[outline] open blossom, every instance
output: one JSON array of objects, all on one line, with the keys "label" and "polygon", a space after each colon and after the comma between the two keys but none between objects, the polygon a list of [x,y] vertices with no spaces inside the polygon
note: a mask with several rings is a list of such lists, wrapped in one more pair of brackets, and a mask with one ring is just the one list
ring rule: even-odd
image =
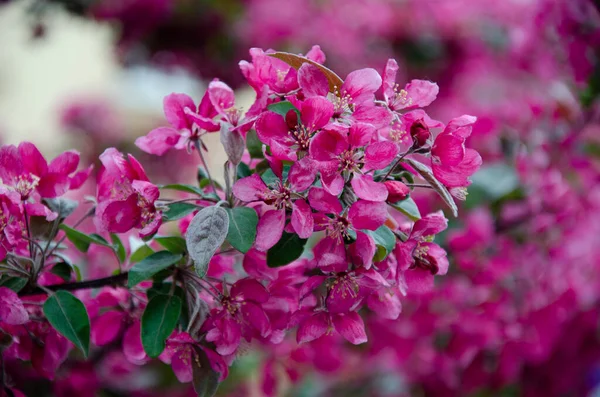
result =
[{"label": "open blossom", "polygon": [[300,322],[297,333],[297,339],[298,343],[304,343],[312,341],[326,335],[332,334],[334,330],[351,343],[356,345],[365,343],[367,340],[364,323],[359,314],[355,312],[350,312],[342,314],[331,314],[325,311],[321,311],[309,316]]},{"label": "open blossom", "polygon": [[16,293],[10,289],[5,287],[0,287],[0,323],[4,323],[12,325],[17,325],[26,323],[29,319],[29,316],[23,304]]},{"label": "open blossom", "polygon": [[406,110],[425,107],[429,105],[436,99],[439,89],[438,84],[424,80],[413,80],[401,89],[399,85],[395,82],[398,69],[398,63],[393,59],[389,59],[386,65],[383,76],[383,92],[385,100],[389,109],[393,111]]},{"label": "open blossom", "polygon": [[481,157],[477,151],[473,149],[465,147],[465,140],[471,135],[472,127],[476,120],[475,117],[465,115],[451,120],[443,131],[437,136],[431,149],[432,170],[437,179],[444,183],[447,187],[454,188],[465,187],[470,184],[469,177],[477,171],[482,163]]},{"label": "open blossom", "polygon": [[349,129],[342,125],[333,125],[328,129],[322,131],[315,136],[310,152],[311,157],[318,162],[318,167],[321,174],[323,186],[330,194],[339,195],[342,191],[346,181],[351,178],[350,182],[354,191],[359,198],[372,201],[383,201],[387,198],[388,192],[384,184],[374,181],[372,175],[367,174],[368,171],[383,169],[391,163],[399,152],[396,145],[387,141],[371,143],[375,130],[371,124],[355,123]]},{"label": "open blossom", "polygon": [[223,296],[220,301],[220,307],[213,309],[210,320],[203,326],[208,329],[206,340],[215,343],[217,352],[224,356],[233,354],[239,346],[242,337],[249,341],[254,337],[267,337],[271,332],[271,326],[268,318],[261,305],[269,300],[269,293],[266,288],[257,281],[249,277],[238,281],[232,286],[230,291]]},{"label": "open blossom", "polygon": [[435,275],[443,275],[447,273],[449,264],[445,251],[438,245],[432,242],[432,237],[446,229],[447,225],[447,220],[441,212],[438,212],[428,215],[416,221],[411,230],[407,240],[402,243],[398,243],[396,247],[395,252],[398,263],[398,276],[403,275],[409,291],[420,292],[430,291],[433,286],[433,279]]},{"label": "open blossom", "polygon": [[260,176],[256,174],[239,180],[233,187],[233,193],[237,198],[246,202],[262,202],[273,208],[263,213],[257,227],[256,249],[265,251],[275,245],[281,238],[286,222],[286,212],[291,209],[291,217],[290,224],[294,231],[302,238],[309,238],[313,232],[313,222],[312,211],[304,199],[298,194],[307,190],[312,184],[316,175],[316,171],[310,159],[306,158],[291,167],[286,181],[277,180],[274,186],[267,186]]},{"label": "open blossom", "polygon": [[60,196],[70,190],[80,188],[91,172],[91,167],[86,170],[77,172],[79,161],[79,154],[75,151],[66,151],[48,163],[33,143],[23,142],[17,147],[10,145],[3,145],[0,149],[0,184],[4,185],[20,194],[22,200],[26,200],[37,192],[42,198],[52,198]]},{"label": "open blossom", "polygon": [[156,233],[161,223],[162,213],[154,207],[160,193],[157,187],[150,183],[141,165],[132,155],[125,156],[113,148],[109,148],[99,157],[104,167],[100,171],[97,194],[98,204],[95,221],[98,230],[120,233],[126,232],[133,228],[141,229],[140,236],[149,236]]}]

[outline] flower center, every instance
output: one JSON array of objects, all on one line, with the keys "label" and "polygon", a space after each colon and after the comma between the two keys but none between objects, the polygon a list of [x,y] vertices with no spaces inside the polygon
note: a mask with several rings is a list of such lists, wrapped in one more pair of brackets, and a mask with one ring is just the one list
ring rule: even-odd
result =
[{"label": "flower center", "polygon": [[414,265],[410,268],[419,268],[430,271],[431,274],[434,275],[438,273],[439,268],[437,262],[435,258],[429,254],[429,247],[423,246],[419,243],[413,253],[413,257],[415,261]]},{"label": "flower center", "polygon": [[280,185],[274,189],[270,189],[266,191],[263,195],[263,200],[265,203],[273,206],[280,210],[287,207],[291,209],[291,191],[285,186]]},{"label": "flower center", "polygon": [[330,298],[338,297],[344,299],[348,297],[353,298],[357,298],[359,290],[359,285],[354,277],[347,273],[342,274],[337,276],[333,281],[328,284],[328,288],[330,291]]},{"label": "flower center", "polygon": [[413,99],[408,97],[408,93],[405,89],[401,89],[399,85],[395,83],[394,89],[394,93],[393,97],[389,99],[389,106],[391,110],[395,110],[399,108],[404,108],[412,105]]},{"label": "flower center", "polygon": [[346,171],[358,171],[362,163],[362,159],[363,155],[359,152],[354,150],[346,150],[339,155],[338,154],[339,164],[339,168],[341,172]]},{"label": "flower center", "polygon": [[335,218],[330,219],[326,231],[327,236],[335,239],[342,240],[349,237],[349,233],[348,233],[350,222],[343,216],[335,215]]},{"label": "flower center", "polygon": [[38,176],[31,174],[25,175],[20,175],[16,178],[15,191],[19,193],[23,199],[28,198],[38,185],[40,180]]},{"label": "flower center", "polygon": [[340,93],[339,89],[336,87],[334,87],[334,91],[332,96],[330,98],[334,106],[334,113],[333,117],[337,118],[341,117],[344,113],[352,113],[353,109],[352,97],[344,91],[344,93]]},{"label": "flower center", "polygon": [[308,151],[310,142],[311,134],[309,130],[302,124],[298,124],[295,128],[288,131],[288,134],[296,140],[299,151]]},{"label": "flower center", "polygon": [[156,209],[153,203],[148,200],[138,193],[137,205],[141,210],[141,221],[142,227],[144,227],[151,223],[155,218],[156,213]]}]

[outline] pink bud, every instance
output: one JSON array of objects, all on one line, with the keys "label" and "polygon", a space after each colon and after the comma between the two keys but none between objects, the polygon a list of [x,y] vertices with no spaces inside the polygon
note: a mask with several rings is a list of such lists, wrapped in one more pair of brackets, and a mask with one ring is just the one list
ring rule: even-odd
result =
[{"label": "pink bud", "polygon": [[413,138],[415,148],[421,148],[427,145],[431,137],[431,133],[428,127],[422,118],[417,120],[411,125],[410,130],[411,137]]},{"label": "pink bud", "polygon": [[410,188],[403,183],[398,181],[387,181],[384,183],[388,191],[388,196],[387,201],[394,203],[403,200],[407,198],[410,192]]}]

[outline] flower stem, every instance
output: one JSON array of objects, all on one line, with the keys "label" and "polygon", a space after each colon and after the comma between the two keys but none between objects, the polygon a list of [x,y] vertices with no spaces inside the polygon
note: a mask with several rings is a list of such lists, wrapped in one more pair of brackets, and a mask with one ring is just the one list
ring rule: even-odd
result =
[{"label": "flower stem", "polygon": [[57,291],[59,290],[72,291],[84,289],[100,288],[106,286],[113,286],[120,285],[127,280],[128,274],[129,273],[126,272],[103,278],[78,282],[59,284],[45,286],[44,288],[38,287],[20,292],[19,295],[24,296],[39,295],[47,292],[44,290]]},{"label": "flower stem", "polygon": [[195,148],[196,148],[203,166],[205,169],[210,183],[212,188],[213,188],[214,193],[217,194],[217,189],[213,179],[210,173],[209,167],[208,166],[203,155],[201,146],[199,138],[195,140],[194,141]]}]

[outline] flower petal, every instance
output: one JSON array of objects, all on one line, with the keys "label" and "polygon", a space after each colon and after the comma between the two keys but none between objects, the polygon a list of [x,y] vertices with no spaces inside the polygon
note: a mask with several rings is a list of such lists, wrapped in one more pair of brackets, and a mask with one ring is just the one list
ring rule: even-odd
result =
[{"label": "flower petal", "polygon": [[384,224],[388,215],[386,202],[375,202],[363,200],[359,200],[353,204],[350,208],[348,217],[350,221],[355,229],[360,229],[375,230]]},{"label": "flower petal", "polygon": [[26,323],[29,319],[28,313],[23,305],[16,292],[6,287],[0,287],[0,323],[4,322],[4,323],[12,325],[17,325]]},{"label": "flower petal", "polygon": [[388,196],[388,191],[384,183],[374,181],[372,175],[369,174],[365,175],[355,173],[351,182],[351,186],[358,197],[364,200],[373,201],[377,202],[386,200]]},{"label": "flower petal", "polygon": [[177,130],[167,127],[160,127],[150,131],[146,136],[138,137],[135,141],[135,145],[143,151],[150,154],[161,156],[163,155],[177,144],[181,136]]},{"label": "flower petal", "polygon": [[190,127],[185,111],[186,108],[195,111],[196,109],[193,99],[186,94],[178,93],[173,93],[166,96],[163,101],[164,112],[167,119],[172,126],[177,130],[179,130]]},{"label": "flower petal", "polygon": [[266,251],[275,245],[281,238],[285,223],[285,210],[270,210],[263,215],[258,222],[255,248],[260,251]]},{"label": "flower petal", "polygon": [[319,68],[309,63],[304,63],[298,70],[298,81],[299,85],[302,89],[302,91],[306,97],[323,97],[327,95],[329,88],[327,78]]},{"label": "flower petal", "polygon": [[300,238],[305,239],[309,238],[312,234],[314,229],[314,221],[311,209],[307,203],[303,199],[299,199],[295,201],[294,200],[293,205],[291,221],[292,226]]},{"label": "flower petal", "polygon": [[321,312],[309,317],[300,323],[297,332],[297,341],[299,344],[309,342],[319,338],[324,335],[327,331],[329,327],[328,322],[328,316],[325,312]]},{"label": "flower petal", "polygon": [[398,154],[398,149],[397,145],[389,141],[384,141],[371,144],[365,150],[365,158],[364,160],[365,164],[364,171],[375,170],[381,170],[388,166],[395,158]]},{"label": "flower petal", "polygon": [[252,175],[241,179],[237,181],[234,185],[232,189],[234,195],[239,199],[246,202],[261,201],[264,193],[268,190],[267,186],[262,179],[257,173]]},{"label": "flower petal", "polygon": [[336,331],[342,335],[346,340],[355,345],[361,344],[367,342],[367,336],[365,330],[364,323],[361,317],[355,312],[351,312],[346,314],[340,314],[333,317],[333,321]]},{"label": "flower petal", "polygon": [[309,192],[308,197],[309,202],[312,208],[318,211],[331,214],[340,214],[342,211],[342,205],[337,197],[329,193],[322,188],[317,187],[313,187]]}]

